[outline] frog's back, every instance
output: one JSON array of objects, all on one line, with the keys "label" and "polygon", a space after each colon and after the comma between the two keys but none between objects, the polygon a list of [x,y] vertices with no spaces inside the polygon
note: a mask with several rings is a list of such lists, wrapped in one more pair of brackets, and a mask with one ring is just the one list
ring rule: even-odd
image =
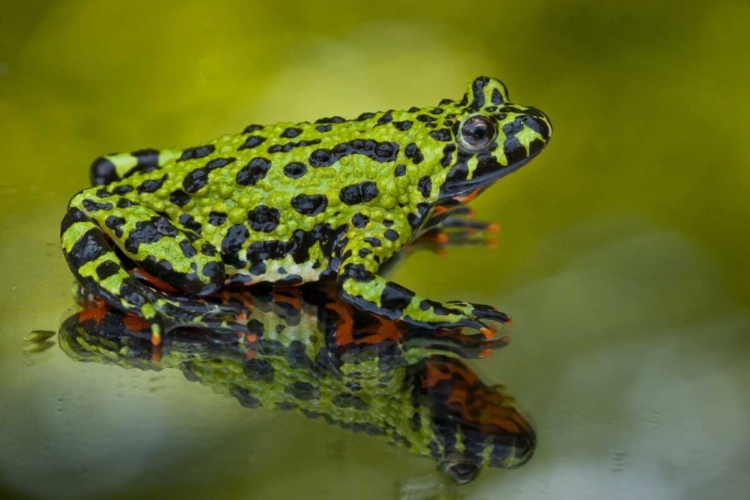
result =
[{"label": "frog's back", "polygon": [[[424,162],[425,144],[420,148],[419,139],[430,135],[442,117],[445,127],[453,124],[452,117],[439,107],[363,114],[353,120],[334,117],[296,124],[284,123],[268,126],[250,125],[239,135],[230,135],[184,150],[143,150],[132,153],[106,155],[92,165],[92,183],[107,186],[108,190],[161,213],[197,233],[221,251],[226,263],[230,283],[315,281],[330,267],[332,249],[351,225],[361,224],[363,220],[391,223],[387,213],[395,211],[417,213],[433,193],[413,187],[443,167],[437,162]],[[403,243],[411,236],[411,228],[403,227]],[[445,130],[433,135],[450,134]]]}]

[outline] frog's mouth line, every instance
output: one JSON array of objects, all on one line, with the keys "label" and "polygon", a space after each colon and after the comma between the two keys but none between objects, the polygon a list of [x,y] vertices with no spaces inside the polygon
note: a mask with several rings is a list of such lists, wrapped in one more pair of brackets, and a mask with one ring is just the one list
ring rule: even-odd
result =
[{"label": "frog's mouth line", "polygon": [[[453,182],[449,181],[445,183],[441,189],[438,202],[466,195],[480,188],[487,187],[506,175],[514,172],[524,166],[533,159],[541,152],[543,148],[541,148],[536,151],[510,165],[503,167],[494,159],[488,159],[483,161],[493,164],[490,172],[471,179],[457,181]],[[452,168],[459,168],[458,164]]]}]

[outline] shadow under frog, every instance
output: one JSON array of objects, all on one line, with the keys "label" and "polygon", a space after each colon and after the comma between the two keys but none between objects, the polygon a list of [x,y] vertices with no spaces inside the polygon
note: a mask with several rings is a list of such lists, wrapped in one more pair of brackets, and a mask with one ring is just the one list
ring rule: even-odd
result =
[{"label": "shadow under frog", "polygon": [[59,345],[70,358],[149,370],[180,369],[189,380],[211,387],[216,393],[233,395],[244,407],[296,411],[310,418],[321,418],[331,424],[384,439],[414,453],[432,458],[455,482],[463,484],[473,480],[483,467],[515,468],[527,462],[533,453],[536,439],[534,430],[501,386],[488,386],[460,359],[485,357],[508,342],[506,337],[490,340],[480,335],[467,335],[458,330],[427,330],[364,313],[339,300],[334,287],[323,283],[288,288],[260,288],[223,292],[218,298],[243,310],[242,321],[247,330],[232,332],[187,327],[174,329],[159,347],[152,344],[149,323],[136,316],[115,310],[106,305],[81,299],[82,310],[64,321],[58,334]]}]

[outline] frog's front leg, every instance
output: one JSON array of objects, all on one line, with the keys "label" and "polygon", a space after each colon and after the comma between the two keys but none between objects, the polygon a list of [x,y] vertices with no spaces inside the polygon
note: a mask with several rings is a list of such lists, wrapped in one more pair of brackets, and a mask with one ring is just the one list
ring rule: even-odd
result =
[{"label": "frog's front leg", "polygon": [[345,245],[341,252],[341,263],[338,276],[339,293],[342,299],[361,309],[392,320],[399,320],[418,326],[430,328],[446,328],[469,327],[478,329],[487,336],[492,336],[492,330],[481,320],[507,322],[511,319],[505,314],[490,306],[457,301],[442,303],[430,300],[376,274],[381,264],[389,259],[401,247],[396,242],[402,239],[401,235],[408,236],[412,231],[405,220],[403,223],[385,227],[380,223],[370,222],[366,227],[349,231]]},{"label": "frog's front leg", "polygon": [[198,236],[150,209],[102,189],[91,189],[81,192],[72,199],[61,227],[62,244],[67,262],[80,283],[92,294],[102,297],[109,303],[125,311],[135,313],[152,320],[158,314],[182,322],[199,322],[199,315],[220,315],[229,312],[220,306],[206,303],[186,303],[171,298],[141,283],[126,271],[109,242],[113,242],[129,258],[141,268],[172,286],[190,295],[204,295],[218,290],[224,283],[224,266],[216,249]]}]

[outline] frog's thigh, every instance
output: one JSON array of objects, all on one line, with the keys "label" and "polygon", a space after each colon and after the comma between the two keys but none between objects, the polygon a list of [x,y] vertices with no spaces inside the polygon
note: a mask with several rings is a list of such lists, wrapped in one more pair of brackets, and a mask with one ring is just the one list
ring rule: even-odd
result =
[{"label": "frog's thigh", "polygon": [[132,260],[145,271],[161,279],[170,285],[190,295],[204,295],[216,292],[224,283],[224,266],[217,249],[191,231],[144,206],[136,204],[118,195],[111,195],[104,197],[85,191],[72,199],[69,207],[79,209],[98,225],[105,234]]},{"label": "frog's thigh", "polygon": [[61,237],[64,256],[71,270],[80,284],[89,292],[102,298],[107,302],[125,311],[137,313],[148,319],[153,319],[157,312],[153,305],[158,299],[156,292],[143,285],[123,268],[119,259],[98,224],[92,221],[78,208],[70,207],[61,224]]}]

